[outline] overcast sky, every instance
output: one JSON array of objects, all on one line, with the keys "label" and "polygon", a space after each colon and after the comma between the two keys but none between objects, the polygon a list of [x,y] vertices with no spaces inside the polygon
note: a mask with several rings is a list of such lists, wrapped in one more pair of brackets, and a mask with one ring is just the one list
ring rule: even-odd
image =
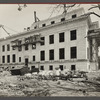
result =
[{"label": "overcast sky", "polygon": [[[38,12],[37,13],[38,18],[41,20],[49,18],[53,9],[53,7],[56,5],[52,4],[27,4],[27,7],[26,8],[22,8],[22,11],[18,11],[18,5],[16,4],[0,4],[0,25],[4,25],[4,27],[12,36],[12,34],[16,34],[23,31],[24,28],[31,26],[31,25],[34,21],[34,11]],[[7,36],[8,36],[1,27],[0,29],[0,38]],[[85,5],[81,5],[80,7],[84,7],[86,13],[87,11],[88,13],[88,9],[90,6],[90,4],[83,4]],[[100,19],[100,18],[97,17],[93,15],[94,16],[91,16],[93,21],[99,21]],[[54,14],[50,17],[56,16],[57,16],[57,15],[62,13],[62,9],[59,13],[57,11],[53,13]],[[92,10],[90,11],[94,11],[98,13],[99,15],[100,13],[100,11],[97,9]],[[74,7],[72,10],[75,9]],[[22,3],[21,6],[23,6]]]}]

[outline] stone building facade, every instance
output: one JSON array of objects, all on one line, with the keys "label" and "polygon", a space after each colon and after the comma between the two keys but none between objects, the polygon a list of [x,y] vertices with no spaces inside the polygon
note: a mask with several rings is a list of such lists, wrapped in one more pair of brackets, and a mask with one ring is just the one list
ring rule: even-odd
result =
[{"label": "stone building facade", "polygon": [[46,20],[35,22],[30,26],[32,27],[27,28],[27,30],[21,33],[16,34],[8,37],[5,38],[7,39],[0,39],[0,67],[7,67],[11,68],[15,66],[27,66],[31,69],[35,68],[39,68],[41,70],[55,70],[56,67],[60,67],[62,71],[63,70],[65,69],[74,70],[82,70],[87,71],[91,70],[95,70],[98,68],[95,66],[95,62],[91,62],[90,60],[91,56],[91,48],[89,40],[85,37],[88,35],[88,31],[91,29],[98,28],[98,22],[92,22],[90,17],[87,13],[86,15],[83,8],[79,8],[79,9],[74,10],[65,14],[62,14],[60,15]]}]

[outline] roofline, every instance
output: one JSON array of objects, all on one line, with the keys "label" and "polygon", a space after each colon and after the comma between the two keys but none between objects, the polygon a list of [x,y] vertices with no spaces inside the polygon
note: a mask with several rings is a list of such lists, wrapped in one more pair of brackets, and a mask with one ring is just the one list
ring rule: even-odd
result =
[{"label": "roofline", "polygon": [[66,20],[63,22],[59,22],[52,25],[51,24],[46,26],[47,27],[41,27],[36,29],[32,29],[28,31],[23,32],[9,36],[5,38],[1,38],[0,41],[4,41],[9,39],[18,37],[19,36],[26,35],[28,33],[35,32],[48,28],[52,27],[63,24],[67,23],[81,19],[86,18],[90,15],[83,15],[78,17],[77,17],[73,19]]},{"label": "roofline", "polygon": [[53,18],[49,18],[36,22],[35,22],[32,24],[37,23],[38,25],[39,22],[43,22],[49,20],[50,19],[51,20],[57,17],[59,17],[63,15],[64,15],[64,16],[68,14],[76,11],[83,10],[85,14],[84,8],[82,7],[77,9],[76,9],[66,13],[66,14],[63,13],[57,16],[51,17]]}]

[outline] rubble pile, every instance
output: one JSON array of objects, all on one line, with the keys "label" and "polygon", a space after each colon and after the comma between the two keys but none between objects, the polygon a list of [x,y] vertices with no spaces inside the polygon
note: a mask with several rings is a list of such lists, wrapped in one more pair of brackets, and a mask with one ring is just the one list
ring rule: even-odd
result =
[{"label": "rubble pile", "polygon": [[[11,97],[16,97],[14,96],[18,97],[33,96],[44,96],[42,97],[47,96],[100,96],[100,81],[95,79],[98,79],[96,78],[91,79],[92,77],[90,76],[92,76],[89,72],[88,78],[90,79],[86,80],[80,80],[77,78],[75,78],[71,80],[60,80],[62,79],[53,80],[51,76],[51,79],[47,79],[48,77],[48,75],[46,76],[45,74],[41,75],[40,75],[36,73],[29,73],[22,76],[18,75],[14,76],[9,73],[11,72],[5,71],[1,73],[0,72],[1,77],[0,75],[0,97],[10,96]],[[45,77],[43,80],[44,75],[46,78],[45,80]],[[95,76],[94,77],[96,76],[94,72],[93,72]],[[41,77],[43,78],[40,78]]]},{"label": "rubble pile", "polygon": [[45,87],[49,87],[48,86],[46,82],[39,81],[36,79],[35,78],[37,77],[28,76],[24,75],[26,76],[11,76],[10,74],[10,76],[6,74],[6,75],[1,74],[3,75],[0,77],[0,96],[49,96],[49,90]]},{"label": "rubble pile", "polygon": [[95,71],[91,72],[87,73],[87,74],[89,78],[89,80],[94,80],[99,77],[100,77],[100,71]]},{"label": "rubble pile", "polygon": [[10,76],[12,74],[8,71],[2,71],[0,74],[0,76]]}]

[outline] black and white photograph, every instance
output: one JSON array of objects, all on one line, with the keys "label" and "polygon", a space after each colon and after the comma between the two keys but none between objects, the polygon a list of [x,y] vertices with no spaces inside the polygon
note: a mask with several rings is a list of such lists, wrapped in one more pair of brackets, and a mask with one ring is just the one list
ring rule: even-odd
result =
[{"label": "black and white photograph", "polygon": [[57,4],[0,4],[0,97],[92,97],[100,97],[100,3],[87,3],[89,4],[81,3],[61,3]]}]

